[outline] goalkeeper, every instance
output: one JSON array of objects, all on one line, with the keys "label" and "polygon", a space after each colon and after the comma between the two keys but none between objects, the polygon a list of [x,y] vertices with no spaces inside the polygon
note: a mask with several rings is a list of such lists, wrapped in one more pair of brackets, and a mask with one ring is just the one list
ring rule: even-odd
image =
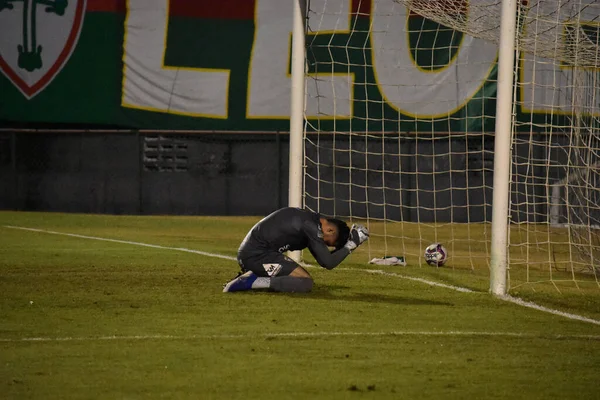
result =
[{"label": "goalkeeper", "polygon": [[[268,289],[279,292],[308,292],[312,290],[313,281],[309,273],[290,258],[282,253],[307,248],[322,267],[331,270],[341,263],[351,252],[368,239],[369,233],[365,226],[353,225],[351,229],[341,220],[322,217],[318,214],[307,210],[287,207],[274,212],[257,223],[248,233],[240,246],[237,259],[242,272],[224,286],[223,292],[244,291],[254,289]],[[330,247],[335,249],[330,251]]]}]

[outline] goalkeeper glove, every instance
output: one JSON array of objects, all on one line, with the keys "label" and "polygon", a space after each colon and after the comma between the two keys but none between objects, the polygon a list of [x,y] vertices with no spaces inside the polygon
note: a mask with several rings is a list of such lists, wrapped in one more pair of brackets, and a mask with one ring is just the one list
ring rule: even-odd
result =
[{"label": "goalkeeper glove", "polygon": [[351,228],[349,238],[345,246],[351,253],[354,250],[360,245],[366,241],[369,237],[369,233],[367,228],[361,225],[354,224]]}]

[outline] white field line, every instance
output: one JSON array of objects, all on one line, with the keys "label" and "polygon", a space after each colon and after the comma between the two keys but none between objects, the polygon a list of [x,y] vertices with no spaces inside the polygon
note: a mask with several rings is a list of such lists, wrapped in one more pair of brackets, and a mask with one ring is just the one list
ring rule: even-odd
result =
[{"label": "white field line", "polygon": [[[29,231],[66,236],[85,239],[125,244],[140,246],[159,249],[178,251],[197,254],[209,257],[218,258],[236,261],[235,257],[213,253],[184,248],[155,245],[145,243],[105,238],[75,234],[39,229],[14,226],[4,225],[5,228]],[[600,320],[596,320],[575,314],[565,312],[545,307],[540,305],[507,295],[496,297],[502,300],[525,307],[571,319],[598,325],[600,325]],[[391,276],[419,282],[432,286],[445,288],[461,292],[472,293],[477,293],[469,289],[427,280],[425,279],[406,276],[401,274],[379,270],[368,269],[348,268],[341,267],[337,270],[356,271]],[[302,266],[314,267],[303,262]]]},{"label": "white field line", "polygon": [[394,276],[399,278],[418,282],[427,284],[427,285],[445,288],[465,293],[477,293],[472,290],[467,288],[455,286],[437,282],[431,281],[421,278],[408,276],[396,273],[379,270],[371,269],[345,268],[343,269],[348,270],[359,271],[388,276]]},{"label": "white field line", "polygon": [[257,333],[244,334],[200,335],[166,335],[162,334],[148,335],[122,335],[75,337],[35,337],[13,338],[0,338],[0,343],[33,342],[64,342],[68,341],[77,342],[104,341],[125,341],[148,340],[205,340],[250,339],[258,337],[264,339],[288,339],[312,337],[407,337],[411,336],[448,337],[495,337],[552,339],[557,340],[600,340],[600,335],[567,335],[506,332],[448,331],[400,331],[378,332],[346,332],[335,331],[331,332],[288,332],[256,334]]},{"label": "white field line", "polygon": [[550,313],[572,319],[590,323],[600,325],[600,321],[585,317],[552,309],[542,306],[536,304],[532,302],[525,301],[525,300],[508,295],[498,296],[499,299],[513,303],[521,306],[530,308],[545,312]]},{"label": "white field line", "polygon": [[28,231],[73,237],[78,238],[109,242],[133,245],[166,250],[172,250],[197,254],[209,257],[218,258],[236,261],[235,257],[201,251],[184,248],[179,248],[155,245],[138,242],[129,241],[105,238],[90,236],[75,234],[52,231],[48,230],[29,228],[14,226],[4,226],[5,228],[23,230]]}]

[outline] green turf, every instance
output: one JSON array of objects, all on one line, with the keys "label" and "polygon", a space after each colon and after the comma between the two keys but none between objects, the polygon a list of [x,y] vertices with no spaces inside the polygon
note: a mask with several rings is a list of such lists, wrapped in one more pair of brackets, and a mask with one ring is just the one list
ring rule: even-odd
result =
[{"label": "green turf", "polygon": [[[4,228],[12,225],[195,250],[234,256],[241,238],[258,218],[132,217],[0,212],[0,398],[15,399],[128,399],[157,398],[212,399],[351,399],[355,398],[424,399],[506,398],[517,399],[598,399],[598,369],[600,365],[600,326],[505,303],[489,295],[485,268],[368,267],[368,249],[360,249],[337,270],[309,269],[316,282],[313,294],[221,293],[221,285],[236,273],[236,262],[179,251]],[[527,298],[550,307],[600,320],[599,290],[560,293],[551,290],[523,291]],[[472,289],[470,294],[395,277],[364,272],[373,268]]]}]

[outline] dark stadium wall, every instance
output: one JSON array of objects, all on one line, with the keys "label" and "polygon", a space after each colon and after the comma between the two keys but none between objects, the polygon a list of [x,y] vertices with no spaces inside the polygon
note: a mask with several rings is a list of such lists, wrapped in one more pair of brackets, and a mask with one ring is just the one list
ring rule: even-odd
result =
[{"label": "dark stadium wall", "polygon": [[[241,215],[264,215],[288,203],[288,137],[286,133],[253,134],[179,134],[95,132],[2,132],[0,136],[0,209],[122,214]],[[398,147],[398,156],[392,150],[383,158],[378,151],[382,144],[372,139],[366,148],[363,141],[348,142],[345,136],[321,138],[319,146],[307,145],[306,152],[311,159],[320,159],[322,165],[317,172],[315,164],[307,164],[306,192],[320,197],[305,196],[306,205],[327,215],[351,215],[363,215],[394,220],[430,222],[436,221],[469,222],[491,221],[491,205],[493,178],[493,135],[483,135],[466,142],[461,136],[450,140],[434,141],[412,137],[386,137],[386,148]],[[559,149],[568,143],[568,137],[553,137],[555,151],[548,154],[545,144],[549,136],[534,136],[534,147],[524,143],[513,149],[516,158],[531,154],[540,159],[549,156],[552,161],[534,166],[518,165],[515,173],[531,176],[513,194],[513,220],[522,220],[525,216],[543,221],[547,214],[546,178],[557,174],[551,165],[564,165],[565,159]],[[350,150],[366,156],[346,158],[333,148]],[[333,168],[333,156],[338,167]],[[393,173],[399,167],[402,174]],[[319,181],[307,177],[319,177]]]},{"label": "dark stadium wall", "polygon": [[44,133],[0,133],[0,209],[17,210],[123,214],[241,215],[262,215],[287,204],[287,136],[275,134],[261,135],[142,135],[127,133]]}]

